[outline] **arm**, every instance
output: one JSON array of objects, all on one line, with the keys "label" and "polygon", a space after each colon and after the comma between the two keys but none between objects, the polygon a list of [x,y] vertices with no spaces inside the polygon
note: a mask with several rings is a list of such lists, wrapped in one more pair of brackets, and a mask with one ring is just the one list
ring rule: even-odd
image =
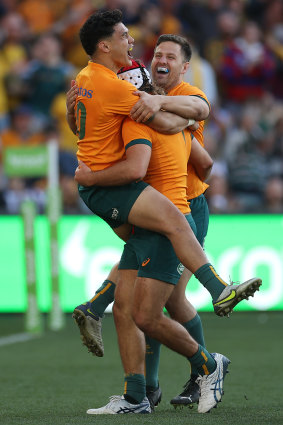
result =
[{"label": "arm", "polygon": [[208,103],[201,97],[192,95],[183,95],[179,96],[161,96],[162,98],[161,109],[170,112],[174,112],[174,113],[183,117],[187,119],[193,119],[199,121],[207,119],[210,111]]},{"label": "arm", "polygon": [[208,153],[200,144],[195,137],[192,140],[191,155],[190,153],[189,163],[191,163],[194,167],[199,177],[202,181],[205,181],[209,176],[213,165],[213,161],[209,154]]},{"label": "arm", "polygon": [[[188,125],[188,120],[180,116],[170,112],[161,111],[153,113],[157,107],[153,105],[153,109],[147,114],[147,120],[146,124],[155,130],[161,133],[166,134],[175,134],[185,129]],[[77,129],[75,115],[75,111],[74,111],[76,99],[78,92],[78,87],[75,85],[73,85],[66,95],[66,103],[67,111],[66,116],[68,124],[73,133],[77,135]],[[144,92],[139,92],[139,93],[148,95],[153,100],[157,97],[161,96],[151,96]],[[185,97],[184,95],[179,97]]]},{"label": "arm", "polygon": [[174,113],[160,111],[160,112],[156,113],[153,118],[149,121],[145,122],[146,125],[161,133],[166,134],[175,134],[187,128],[189,124],[189,120],[174,114]]},{"label": "arm", "polygon": [[75,114],[75,108],[76,98],[78,94],[78,88],[74,80],[72,80],[70,90],[67,92],[66,97],[66,116],[67,122],[70,128],[74,134],[77,134],[77,128]]},{"label": "arm", "polygon": [[99,186],[118,186],[130,183],[136,181],[142,180],[146,174],[151,155],[151,147],[145,144],[137,144],[130,147],[126,150],[126,159],[117,163],[110,167],[99,171],[94,172],[81,161],[79,161],[79,165],[75,172],[75,180],[80,184],[84,186],[90,186],[94,185]]},{"label": "arm", "polygon": [[144,123],[160,110],[171,112],[186,119],[193,119],[199,121],[206,119],[209,114],[209,105],[201,96],[193,95],[171,96],[155,95],[151,95],[145,92],[135,92],[140,98],[136,104],[132,108],[130,115],[133,120],[137,122],[144,122]]}]

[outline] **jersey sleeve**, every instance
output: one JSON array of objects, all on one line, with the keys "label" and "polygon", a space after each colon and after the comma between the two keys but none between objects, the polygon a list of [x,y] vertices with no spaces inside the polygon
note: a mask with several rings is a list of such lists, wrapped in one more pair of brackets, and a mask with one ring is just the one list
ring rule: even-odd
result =
[{"label": "jersey sleeve", "polygon": [[150,128],[143,124],[136,123],[136,122],[129,118],[126,118],[123,123],[122,130],[122,134],[125,150],[132,146],[136,144],[144,144],[152,147],[152,137],[151,133]]},{"label": "jersey sleeve", "polygon": [[211,109],[210,104],[206,96],[203,91],[198,88],[194,86],[189,85],[186,85],[182,86],[182,92],[178,94],[183,95],[195,96],[198,97],[202,99],[206,102],[209,107],[209,109]]},{"label": "jersey sleeve", "polygon": [[[210,104],[204,92],[197,87],[189,85],[183,85],[182,88],[182,92],[178,94],[182,95],[195,96],[196,96],[203,99],[208,105],[210,109]],[[199,123],[199,127],[197,130],[193,131],[192,132],[189,128],[187,129],[191,132],[192,136],[196,138],[199,143],[203,146],[204,146],[203,138],[204,122],[205,121],[200,121]]]}]

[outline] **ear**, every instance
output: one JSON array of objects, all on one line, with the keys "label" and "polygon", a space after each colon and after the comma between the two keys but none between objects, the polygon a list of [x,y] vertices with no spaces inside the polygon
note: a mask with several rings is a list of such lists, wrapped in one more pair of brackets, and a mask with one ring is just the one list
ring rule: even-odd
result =
[{"label": "ear", "polygon": [[185,74],[189,68],[189,62],[185,62],[183,65],[183,69],[181,73],[181,74]]},{"label": "ear", "polygon": [[98,47],[102,52],[107,53],[111,50],[110,49],[109,43],[106,43],[108,42],[103,40],[98,43]]}]

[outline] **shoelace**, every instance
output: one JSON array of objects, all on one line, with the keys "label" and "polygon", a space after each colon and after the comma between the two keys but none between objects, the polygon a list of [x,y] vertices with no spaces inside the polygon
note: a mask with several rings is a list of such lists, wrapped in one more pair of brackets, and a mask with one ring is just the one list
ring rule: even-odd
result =
[{"label": "shoelace", "polygon": [[122,399],[122,396],[118,395],[112,395],[114,396],[110,396],[109,399],[109,401],[110,399],[109,404],[111,404],[116,401],[118,401]]}]

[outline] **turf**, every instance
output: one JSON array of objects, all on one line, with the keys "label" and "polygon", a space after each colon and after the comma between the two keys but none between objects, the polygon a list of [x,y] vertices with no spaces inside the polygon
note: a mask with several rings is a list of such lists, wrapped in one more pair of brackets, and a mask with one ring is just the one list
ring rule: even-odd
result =
[{"label": "turf", "polygon": [[[225,394],[217,409],[208,414],[198,414],[196,408],[191,410],[187,408],[174,410],[170,404],[170,399],[179,393],[188,376],[188,368],[186,360],[164,347],[161,354],[160,383],[163,393],[163,399],[153,415],[86,416],[86,408],[103,406],[107,402],[110,395],[121,394],[123,378],[112,314],[104,317],[103,332],[105,347],[105,357],[96,359],[81,345],[78,331],[70,315],[67,316],[67,325],[64,330],[57,332],[46,331],[42,336],[29,341],[0,347],[0,425],[38,425],[131,424],[177,425],[194,424],[225,425],[230,424],[267,425],[283,423],[283,374],[282,359],[283,345],[282,334],[283,312],[261,313],[250,313],[234,312],[230,319],[220,318],[211,313],[202,314],[207,346],[211,352],[222,352],[231,359],[230,371],[225,381]],[[19,315],[2,315],[0,317],[0,336],[23,332],[23,318]]]}]

